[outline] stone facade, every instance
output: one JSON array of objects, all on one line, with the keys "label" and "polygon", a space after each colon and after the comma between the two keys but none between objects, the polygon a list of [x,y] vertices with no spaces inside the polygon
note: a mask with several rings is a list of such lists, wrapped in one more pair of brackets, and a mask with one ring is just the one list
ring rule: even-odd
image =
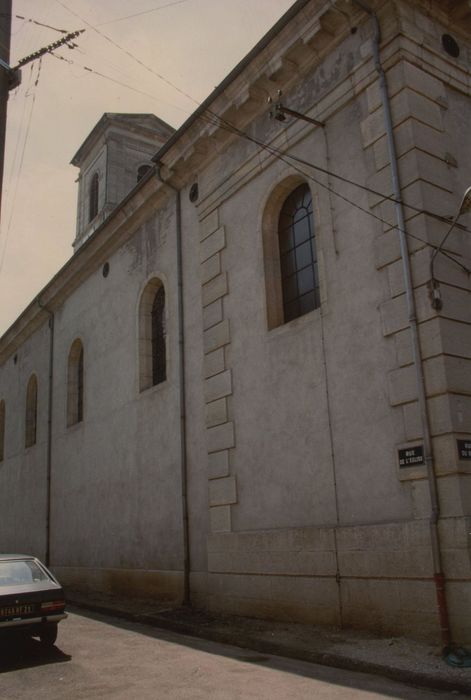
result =
[{"label": "stone facade", "polygon": [[[154,156],[154,168],[104,219],[72,258],[0,340],[1,394],[5,417],[3,460],[0,464],[1,549],[27,550],[45,556],[66,585],[180,600],[188,593],[194,605],[243,615],[371,628],[382,633],[441,639],[436,597],[437,559],[433,547],[431,484],[437,488],[439,565],[444,576],[452,638],[464,644],[471,642],[471,464],[462,444],[471,438],[471,322],[470,287],[471,245],[469,216],[461,216],[435,266],[443,307],[432,307],[430,262],[471,182],[470,101],[471,9],[468,2],[370,1],[371,16],[361,2],[300,0]],[[320,306],[286,323],[279,304],[278,217],[284,200],[300,183],[308,183],[313,200]],[[143,293],[161,284],[165,287],[166,378],[148,389],[141,386]],[[400,251],[384,98],[375,59],[375,17],[381,29],[380,58],[386,77],[408,248]],[[67,427],[67,357],[76,338],[83,343],[83,421]],[[24,449],[24,400],[30,375],[38,379],[37,444]],[[399,451],[424,447],[424,419],[430,430],[432,473],[423,462],[400,466]],[[409,260],[417,319],[409,317],[403,259]],[[270,120],[267,96],[299,114]],[[98,156],[99,147],[89,141],[86,164]],[[415,357],[411,325],[416,322],[420,355]],[[424,383],[425,419],[418,376]]]}]

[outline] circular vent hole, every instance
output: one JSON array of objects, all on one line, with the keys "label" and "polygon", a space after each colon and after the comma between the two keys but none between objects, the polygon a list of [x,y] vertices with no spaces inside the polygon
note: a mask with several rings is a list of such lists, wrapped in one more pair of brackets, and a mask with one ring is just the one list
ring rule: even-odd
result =
[{"label": "circular vent hole", "polygon": [[460,53],[460,48],[457,42],[452,36],[448,34],[444,34],[442,37],[442,45],[445,51],[451,56],[455,58],[459,57]]}]

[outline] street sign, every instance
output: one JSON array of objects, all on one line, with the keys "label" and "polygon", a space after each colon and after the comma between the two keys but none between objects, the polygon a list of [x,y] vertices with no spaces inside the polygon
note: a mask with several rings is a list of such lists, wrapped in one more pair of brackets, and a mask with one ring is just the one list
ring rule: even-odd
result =
[{"label": "street sign", "polygon": [[419,445],[398,450],[399,466],[401,468],[406,468],[411,467],[422,466],[425,464],[424,455],[423,445]]},{"label": "street sign", "polygon": [[459,459],[467,460],[471,460],[471,440],[467,440],[457,439],[457,445],[458,449]]}]

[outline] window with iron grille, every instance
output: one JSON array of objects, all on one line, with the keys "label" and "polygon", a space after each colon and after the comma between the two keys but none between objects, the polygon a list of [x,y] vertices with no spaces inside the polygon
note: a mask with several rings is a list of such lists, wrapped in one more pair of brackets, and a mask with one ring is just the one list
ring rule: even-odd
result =
[{"label": "window with iron grille", "polygon": [[166,350],[165,327],[165,290],[161,285],[156,294],[153,302],[151,315],[152,327],[152,376],[153,386],[166,380]]},{"label": "window with iron grille", "polygon": [[286,199],[282,207],[279,218],[278,232],[284,323],[297,318],[320,306],[319,279],[311,193],[308,184],[301,184]]},{"label": "window with iron grille", "polygon": [[25,429],[25,447],[30,447],[36,444],[37,424],[37,379],[35,375],[32,375],[29,380],[27,388],[26,397]]},{"label": "window with iron grille", "polygon": [[154,277],[148,281],[141,295],[139,306],[139,333],[138,337],[139,357],[139,388],[141,392],[166,381],[167,377],[167,363],[166,294],[165,287],[161,279]]},{"label": "window with iron grille", "polygon": [[83,347],[80,348],[77,365],[77,406],[77,422],[81,422],[83,419],[83,381],[84,377],[83,354]]},{"label": "window with iron grille", "polygon": [[4,458],[5,434],[5,420],[6,414],[5,401],[1,399],[0,404],[0,463]]},{"label": "window with iron grille", "polygon": [[69,352],[68,365],[67,407],[67,425],[71,426],[83,421],[84,413],[84,352],[82,343],[80,339],[76,339],[73,343]]}]

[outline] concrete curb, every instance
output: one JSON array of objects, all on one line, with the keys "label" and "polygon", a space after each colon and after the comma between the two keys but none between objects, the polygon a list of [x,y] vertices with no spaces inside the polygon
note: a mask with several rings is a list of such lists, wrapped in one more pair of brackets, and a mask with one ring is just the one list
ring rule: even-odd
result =
[{"label": "concrete curb", "polygon": [[[390,665],[380,664],[333,653],[304,648],[306,646],[262,639],[236,627],[230,627],[226,630],[219,629],[210,623],[203,624],[191,619],[185,621],[173,619],[164,615],[136,613],[104,604],[68,597],[68,602],[74,607],[132,622],[145,624],[171,632],[248,649],[260,653],[274,655],[347,670],[377,675],[411,685],[436,690],[461,693],[471,695],[471,670],[469,678],[464,681],[461,679],[451,680],[420,672],[407,670]],[[189,610],[189,618],[193,615]]]}]

